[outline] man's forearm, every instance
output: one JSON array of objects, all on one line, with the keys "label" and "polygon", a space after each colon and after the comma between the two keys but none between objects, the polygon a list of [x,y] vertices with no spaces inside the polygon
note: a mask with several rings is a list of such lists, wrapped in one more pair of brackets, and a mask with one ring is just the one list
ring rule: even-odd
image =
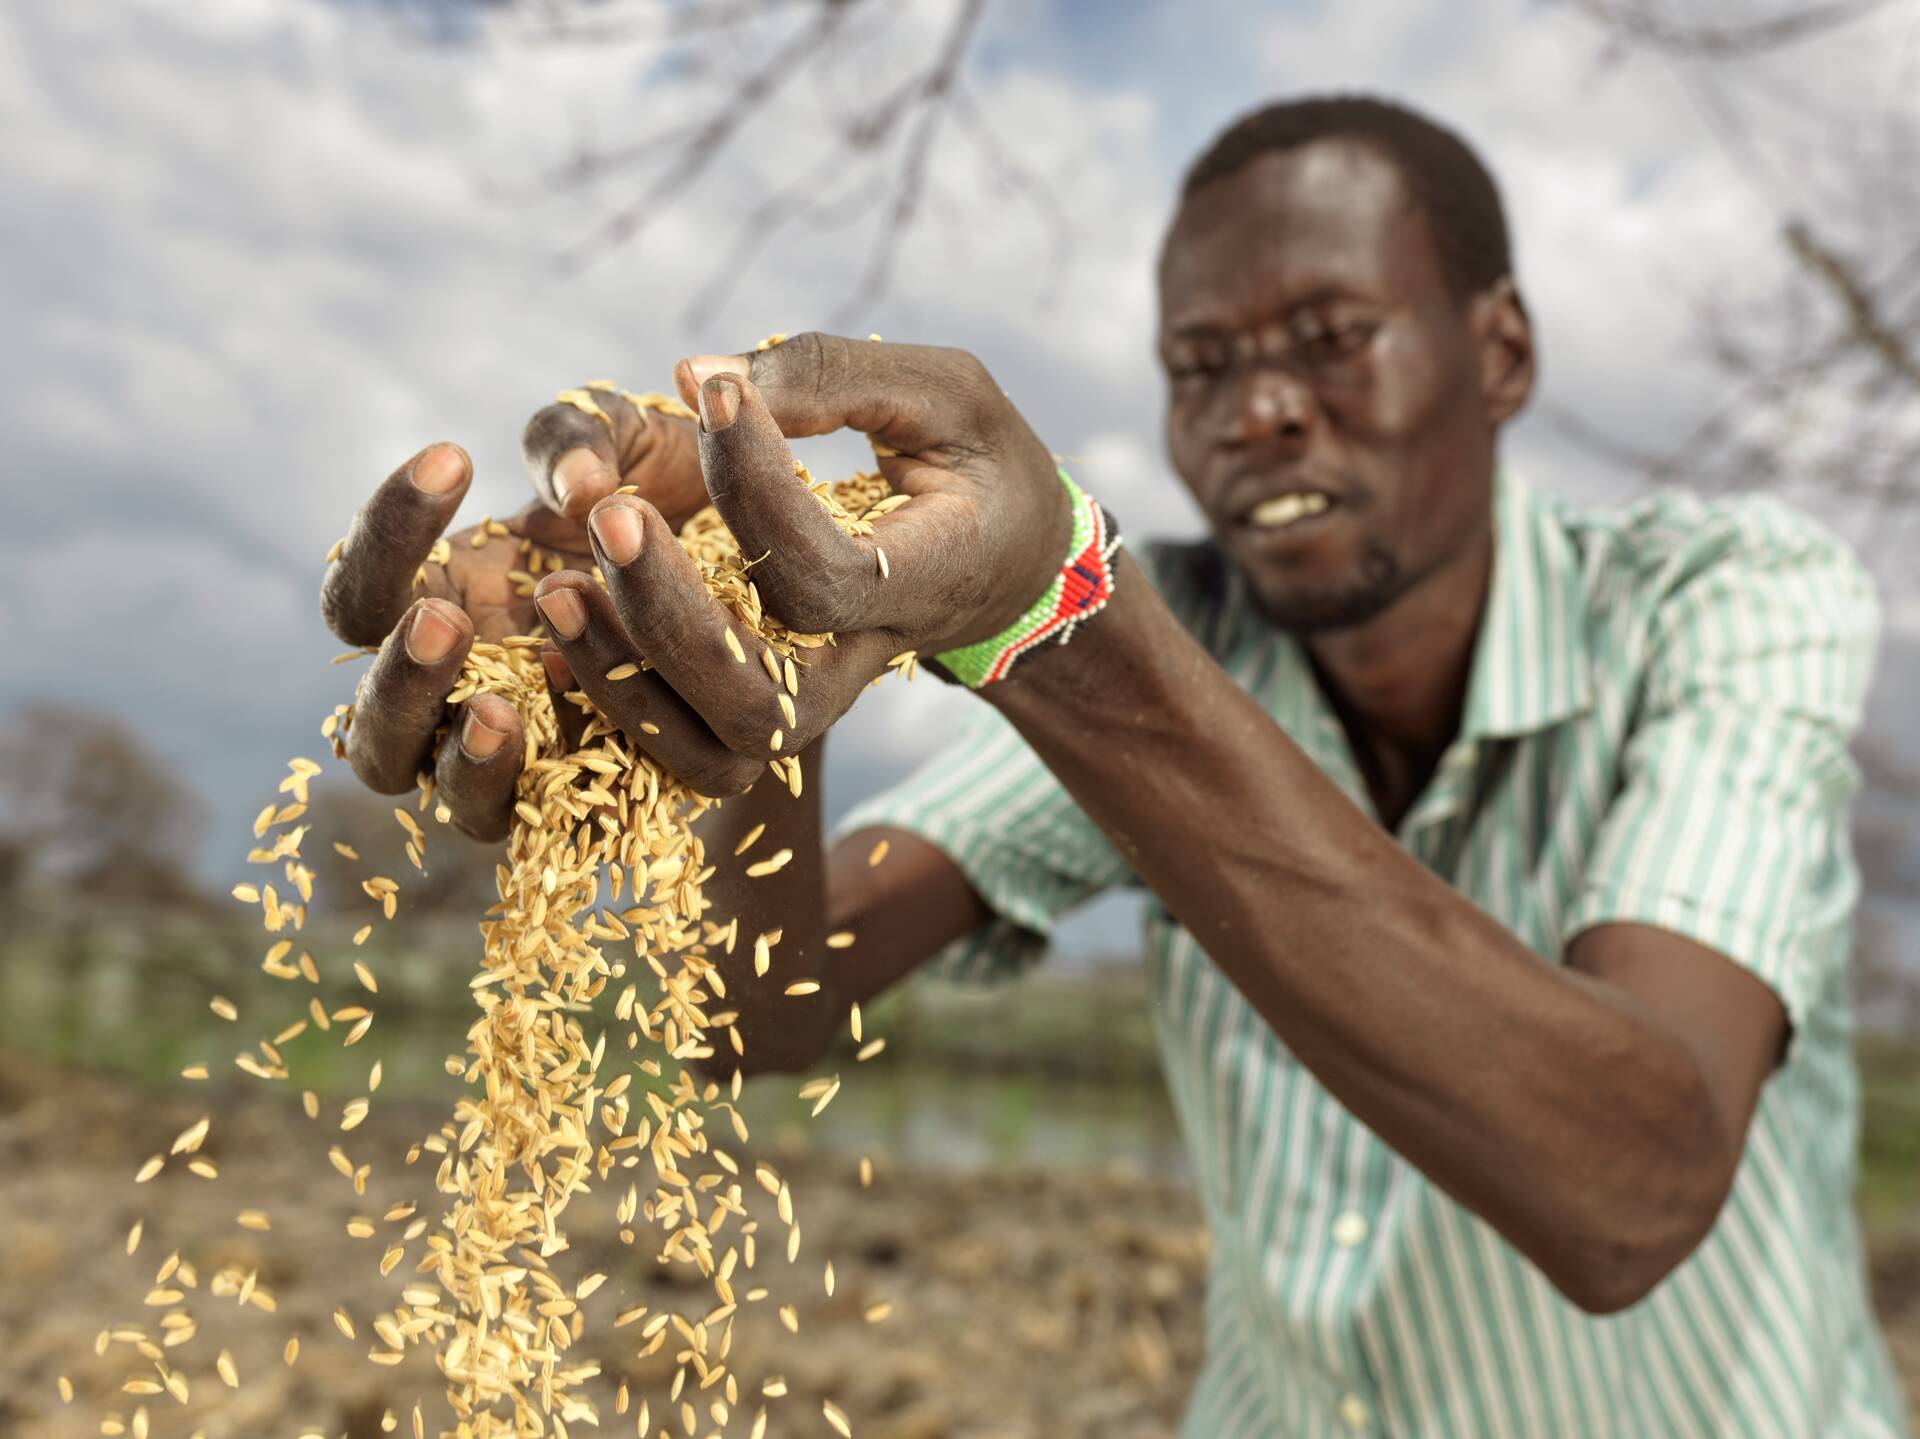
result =
[{"label": "man's forearm", "polygon": [[[711,922],[739,924],[731,954],[720,948],[710,955],[726,992],[708,1004],[710,1013],[734,1012],[744,1054],[738,1056],[724,1039],[717,1045],[712,1067],[727,1073],[738,1063],[748,1072],[805,1068],[819,1055],[834,1024],[829,988],[811,996],[785,996],[785,985],[801,978],[822,979],[826,962],[825,873],[818,792],[818,745],[801,756],[807,784],[797,798],[771,773],[745,793],[726,799],[699,820],[696,828],[714,872],[704,885]],[[756,938],[778,931],[778,940],[770,946],[769,974],[755,975]],[[787,864],[772,873],[749,875],[749,867],[774,858],[782,849],[792,851]],[[737,858],[734,851],[751,837],[751,843]]]},{"label": "man's forearm", "polygon": [[[746,1072],[806,1070],[819,1060],[855,1002],[864,1003],[910,972],[942,946],[985,922],[990,914],[952,861],[928,841],[899,830],[871,829],[854,832],[829,852],[824,843],[820,800],[823,740],[801,753],[806,783],[798,799],[771,776],[702,817],[698,831],[714,873],[705,886],[714,923],[740,922],[734,950],[712,956],[727,994],[709,1007],[713,1012],[735,1012],[745,1052],[737,1061]],[[784,849],[792,850],[791,860],[775,873],[749,877],[747,867]],[[755,939],[778,930],[766,976],[755,974]],[[734,1069],[737,1058],[724,1039],[711,1064],[722,1074]],[[788,996],[785,987],[798,979],[814,979],[822,988],[810,996]],[[733,850],[751,835],[753,843],[737,858]]]},{"label": "man's forearm", "polygon": [[1614,988],[1540,960],[1497,922],[1448,888],[1373,824],[1192,640],[1130,563],[1121,571],[1114,603],[1061,650],[1042,654],[986,694],[1283,1041],[1344,1105],[1434,1181],[1493,1224],[1565,1289],[1619,1246],[1698,1210],[1703,1161],[1719,1143],[1710,1101],[1687,1049]]}]

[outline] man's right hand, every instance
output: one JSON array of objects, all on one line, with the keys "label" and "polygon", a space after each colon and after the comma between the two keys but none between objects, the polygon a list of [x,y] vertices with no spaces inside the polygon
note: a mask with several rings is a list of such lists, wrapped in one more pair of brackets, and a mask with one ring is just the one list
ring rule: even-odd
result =
[{"label": "man's right hand", "polygon": [[[693,421],[636,409],[611,391],[592,392],[613,428],[570,404],[555,404],[539,412],[526,428],[522,447],[538,499],[504,522],[512,533],[475,548],[478,525],[453,533],[445,565],[426,562],[472,483],[471,461],[458,445],[431,445],[392,473],[361,508],[322,585],[322,612],[331,630],[346,643],[381,647],[359,686],[345,749],[356,774],[378,793],[403,793],[428,766],[456,827],[479,840],[498,840],[507,834],[524,745],[519,713],[498,695],[474,695],[453,718],[450,743],[433,754],[435,732],[447,717],[447,701],[473,640],[530,633],[539,620],[532,598],[519,596],[510,572],[526,568],[518,537],[583,569],[594,562],[583,518],[596,503],[623,485],[634,485],[676,528],[707,504]],[[575,687],[564,658],[550,651],[546,657],[549,682],[559,692]]]}]

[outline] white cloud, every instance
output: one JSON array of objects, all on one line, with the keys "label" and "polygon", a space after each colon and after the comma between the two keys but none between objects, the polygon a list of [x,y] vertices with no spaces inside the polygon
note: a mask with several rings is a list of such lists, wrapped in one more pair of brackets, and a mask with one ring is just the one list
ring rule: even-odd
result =
[{"label": "white cloud", "polygon": [[[6,611],[41,616],[38,587],[63,573],[81,606],[31,632],[36,662],[17,668],[0,695],[61,692],[61,660],[82,655],[117,681],[88,691],[113,708],[142,708],[174,754],[237,815],[255,777],[233,773],[202,715],[290,746],[307,743],[315,697],[347,683],[321,669],[291,686],[258,683],[332,652],[312,604],[320,554],[377,479],[426,441],[453,436],[477,456],[476,511],[520,504],[519,426],[555,389],[597,373],[661,387],[677,354],[823,323],[852,286],[865,235],[793,228],[754,263],[711,336],[684,333],[679,310],[769,176],[801,160],[821,97],[798,88],[688,200],[661,217],[642,243],[570,279],[553,262],[621,192],[535,198],[531,181],[585,135],[615,140],[667,122],[713,84],[647,73],[645,52],[612,46],[529,46],[502,20],[463,43],[435,46],[374,8],[260,0],[108,0],[83,6],[10,7],[0,19],[0,307],[11,319],[0,349],[0,420],[32,522],[0,540]],[[970,344],[1065,447],[1150,382],[1146,331],[1156,196],[1136,183],[1155,103],[1142,92],[1087,90],[1016,64],[981,80],[980,105],[1029,166],[1061,175],[1061,202],[1082,232],[1074,266],[1054,283],[1033,262],[1042,230],[1030,214],[992,194],[983,164],[963,157],[942,171],[933,209],[901,256],[896,300],[873,318],[884,333]],[[931,682],[869,702],[847,739],[872,748],[876,764],[905,764],[950,725],[954,699]],[[948,6],[899,6],[890,45],[911,48]]]},{"label": "white cloud", "polygon": [[[636,185],[628,176],[589,194],[541,195],[533,180],[581,139],[637,139],[683,116],[715,79],[657,73],[630,47],[526,45],[515,21],[486,18],[460,43],[430,44],[378,8],[307,0],[93,0],[0,10],[0,391],[14,525],[0,539],[0,603],[29,650],[0,686],[0,700],[79,691],[137,718],[233,818],[266,775],[243,766],[308,744],[318,706],[346,689],[313,604],[320,555],[379,476],[431,438],[459,438],[477,457],[476,510],[515,507],[526,492],[516,446],[522,420],[558,387],[600,373],[655,387],[679,353],[825,323],[851,288],[868,240],[862,229],[789,229],[753,263],[710,334],[687,333],[680,312],[771,179],[805,159],[822,110],[843,112],[941,23],[950,6],[900,0],[890,37],[844,59],[839,85],[798,87],[642,242],[569,279],[552,262]],[[1558,8],[1508,0],[1458,0],[1404,27],[1351,3],[1291,16],[1213,3],[1207,47],[1170,48],[1180,63],[1112,76],[1022,57],[1020,27],[1057,21],[1018,3],[996,10],[995,55],[971,83],[998,134],[1054,191],[1075,243],[1063,272],[1046,267],[1046,229],[965,145],[948,145],[923,225],[901,256],[894,297],[853,328],[975,348],[1053,448],[1070,456],[1136,535],[1200,528],[1161,452],[1161,395],[1152,357],[1152,260],[1172,188],[1168,134],[1189,130],[1207,104],[1235,112],[1271,89],[1384,86],[1459,122],[1485,146],[1508,191],[1545,346],[1547,394],[1623,435],[1653,443],[1697,415],[1708,392],[1686,354],[1686,301],[1716,276],[1760,266],[1764,248],[1744,237],[1755,211],[1657,66],[1596,67],[1593,35]],[[881,685],[850,719],[842,745],[895,772],[929,750],[967,701],[929,682]],[[1595,469],[1537,424],[1516,445],[1549,483]],[[1212,50],[1265,72],[1242,80],[1205,58]],[[845,445],[818,469],[852,463]]]}]

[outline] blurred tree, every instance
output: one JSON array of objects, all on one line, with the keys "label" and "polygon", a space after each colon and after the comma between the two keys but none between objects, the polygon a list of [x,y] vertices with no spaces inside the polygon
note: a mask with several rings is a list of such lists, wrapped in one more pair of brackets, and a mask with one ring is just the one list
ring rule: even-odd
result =
[{"label": "blurred tree", "polygon": [[529,43],[626,48],[657,72],[696,82],[709,97],[683,117],[612,144],[582,144],[541,178],[540,193],[587,197],[608,207],[604,219],[562,255],[568,268],[581,268],[630,243],[722,164],[752,164],[753,147],[742,144],[786,93],[803,93],[815,114],[797,132],[812,158],[764,178],[764,198],[740,215],[728,244],[716,246],[713,270],[688,299],[683,316],[690,327],[706,323],[756,254],[794,223],[867,234],[865,257],[835,324],[878,302],[889,290],[899,249],[937,200],[943,148],[957,143],[985,168],[999,191],[1023,202],[1042,226],[1051,264],[1036,273],[1036,296],[1045,296],[1067,255],[1072,225],[1051,184],[997,130],[967,81],[991,0],[505,0],[496,6],[520,18]]},{"label": "blurred tree", "polygon": [[0,728],[0,848],[9,852],[0,859],[0,888],[12,889],[29,877],[73,887],[101,884],[118,902],[187,903],[199,898],[185,866],[204,828],[204,808],[125,724],[115,718],[55,705],[33,705],[20,710]]},{"label": "blurred tree", "polygon": [[[376,906],[360,887],[362,879],[385,874],[401,883],[400,903],[405,913],[455,916],[475,921],[498,899],[493,866],[504,856],[501,845],[479,845],[417,810],[417,794],[378,796],[347,777],[319,781],[312,787],[309,811],[301,822],[311,826],[301,854],[315,876],[313,909],[316,913],[377,914]],[[404,854],[406,837],[393,812],[398,806],[414,817],[428,837],[425,873],[416,870]],[[335,841],[348,844],[360,857],[351,861],[333,848]]]},{"label": "blurred tree", "polygon": [[[1911,587],[1916,571],[1900,561],[1911,505],[1920,498],[1920,103],[1920,11],[1908,0],[1830,0],[1761,10],[1755,0],[1570,0],[1601,26],[1613,51],[1649,50],[1669,57],[1726,155],[1774,213],[1783,268],[1778,287],[1756,300],[1710,296],[1700,311],[1702,341],[1727,380],[1721,402],[1679,446],[1654,454],[1601,435],[1564,407],[1553,414],[1563,431],[1654,482],[1679,480],[1701,488],[1767,488],[1789,493],[1849,531],[1880,559],[1889,586]],[[1854,831],[1868,902],[1862,913],[1855,978],[1862,1005],[1912,1024],[1920,1011],[1920,957],[1910,924],[1920,887],[1920,850],[1914,831],[1920,788],[1907,712],[1896,712],[1892,733],[1870,730],[1858,748],[1865,788]],[[1889,670],[1913,659],[1913,645],[1891,632],[1882,657],[1882,684],[1900,678]]]},{"label": "blurred tree", "polygon": [[1743,0],[1570,0],[1575,8],[1601,25],[1612,55],[1643,49],[1668,57],[1723,150],[1775,216],[1782,267],[1779,288],[1758,297],[1709,296],[1700,311],[1702,341],[1728,380],[1722,401],[1681,444],[1661,452],[1641,450],[1600,434],[1564,407],[1553,414],[1562,429],[1641,474],[1709,487],[1775,488],[1793,492],[1852,519],[1860,535],[1874,534],[1890,509],[1920,499],[1920,104],[1920,10],[1900,0],[1838,0],[1787,6]]}]

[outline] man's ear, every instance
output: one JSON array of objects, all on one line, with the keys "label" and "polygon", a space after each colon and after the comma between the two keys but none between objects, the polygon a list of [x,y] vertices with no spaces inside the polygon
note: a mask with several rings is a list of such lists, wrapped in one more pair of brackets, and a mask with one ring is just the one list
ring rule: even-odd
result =
[{"label": "man's ear", "polygon": [[1512,277],[1504,277],[1475,297],[1472,303],[1471,322],[1479,358],[1481,386],[1489,422],[1497,427],[1514,417],[1527,404],[1535,379],[1536,356],[1530,318]]}]

